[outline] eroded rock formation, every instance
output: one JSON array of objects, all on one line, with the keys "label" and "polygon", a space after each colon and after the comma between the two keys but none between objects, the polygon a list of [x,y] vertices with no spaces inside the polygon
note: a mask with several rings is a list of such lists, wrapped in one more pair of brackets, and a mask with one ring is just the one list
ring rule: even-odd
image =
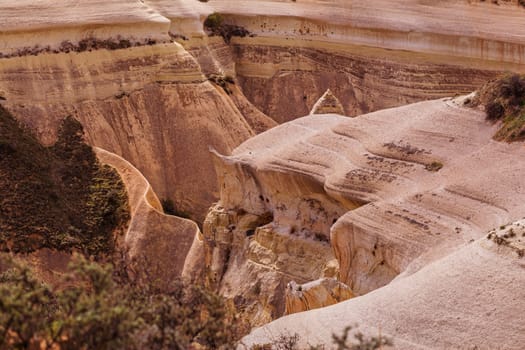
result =
[{"label": "eroded rock formation", "polygon": [[[136,166],[147,177],[161,197],[173,199],[179,212],[188,212],[195,220],[202,220],[207,209],[217,196],[214,168],[207,147],[212,146],[222,152],[227,152],[254,134],[276,124],[250,104],[236,86],[232,86],[230,95],[207,80],[208,69],[202,69],[197,60],[179,44],[173,42],[169,34],[173,29],[170,20],[143,3],[121,2],[106,4],[93,0],[78,4],[74,2],[61,4],[24,2],[11,6],[2,5],[2,12],[10,15],[0,26],[4,34],[0,40],[0,94],[5,105],[22,121],[31,127],[45,144],[53,143],[54,131],[59,120],[71,114],[83,123],[89,143],[120,155]],[[188,35],[203,35],[200,16],[190,18],[190,22],[177,25]],[[181,166],[189,156],[193,161]],[[226,70],[219,66],[216,71]],[[59,17],[55,12],[63,11]]]},{"label": "eroded rock formation", "polygon": [[[226,0],[204,3],[192,0],[128,2],[119,1],[108,4],[95,0],[81,2],[68,1],[58,4],[46,1],[35,4],[29,1],[1,5],[6,20],[1,23],[0,52],[3,58],[0,68],[0,95],[8,107],[33,128],[45,143],[52,143],[55,121],[71,113],[83,122],[91,143],[124,157],[144,173],[161,197],[173,199],[180,212],[189,212],[194,219],[202,220],[208,207],[217,197],[214,168],[207,150],[210,145],[222,153],[228,153],[245,139],[276,125],[267,115],[280,122],[306,115],[320,95],[330,88],[342,102],[345,115],[352,116],[381,108],[473,90],[483,82],[504,70],[523,70],[521,26],[515,26],[523,10],[519,7],[451,1],[429,4],[412,1],[395,4],[385,1],[375,4],[336,0],[329,2],[310,0],[298,2],[266,1],[232,3]],[[226,22],[245,28],[254,35],[235,39],[227,46],[221,37],[208,37],[202,27],[203,20],[214,11],[222,12]],[[226,90],[207,81],[211,74],[232,77],[235,83]],[[503,23],[496,31],[485,21],[486,17]],[[194,160],[187,166],[178,166],[188,155]],[[461,18],[445,15],[449,13],[462,13]]]},{"label": "eroded rock formation", "polygon": [[349,287],[334,278],[324,278],[305,284],[298,284],[293,281],[287,285],[286,294],[286,305],[285,314],[290,314],[324,307],[335,304],[353,297],[353,293]]},{"label": "eroded rock formation", "polygon": [[306,115],[322,93],[329,87],[342,102],[346,115],[353,116],[388,107],[398,106],[425,99],[432,99],[474,91],[485,81],[499,74],[503,69],[523,71],[524,56],[521,23],[525,9],[514,2],[511,6],[497,6],[490,3],[463,1],[422,2],[414,0],[399,2],[384,0],[377,2],[346,0],[323,1],[317,0],[289,1],[263,1],[234,3],[229,0],[217,0],[212,3],[213,9],[225,14],[229,22],[243,27],[257,36],[233,39],[237,73],[244,93],[260,110],[282,122]]},{"label": "eroded rock formation", "polygon": [[329,307],[284,317],[256,330],[242,341],[247,346],[272,342],[280,336],[298,334],[299,347],[307,347],[312,344],[329,344],[333,334],[341,335],[346,326],[358,324],[356,330],[372,337],[382,335],[392,339],[394,349],[449,348],[491,348],[522,349],[525,328],[521,322],[523,316],[515,311],[524,308],[525,295],[521,286],[525,281],[523,270],[523,260],[514,250],[483,237],[461,247],[446,257],[436,260],[410,276],[399,278],[385,287],[361,297],[352,299]]},{"label": "eroded rock formation", "polygon": [[315,104],[309,114],[335,114],[344,115],[344,110],[339,100],[334,96],[332,92],[328,89]]},{"label": "eroded rock formation", "polygon": [[[50,2],[25,1],[1,4],[0,41],[0,101],[36,132],[42,142],[52,144],[57,123],[68,114],[82,121],[90,143],[109,151],[99,150],[99,157],[118,168],[128,185],[134,216],[124,242],[131,263],[130,270],[136,278],[174,278],[181,274],[195,280],[203,279],[253,316],[252,325],[262,324],[289,312],[302,311],[357,296],[343,305],[308,314],[332,322],[301,324],[294,315],[254,333],[246,342],[253,343],[289,329],[317,333],[310,343],[325,340],[351,320],[367,320],[363,326],[373,332],[386,316],[385,333],[395,335],[401,347],[465,345],[516,348],[522,341],[522,326],[512,318],[511,303],[502,299],[500,289],[478,297],[482,306],[472,300],[489,288],[494,275],[503,286],[524,280],[515,270],[500,277],[497,268],[514,268],[523,249],[517,237],[492,232],[488,241],[482,240],[487,230],[522,217],[524,198],[520,145],[506,145],[490,140],[496,126],[485,123],[482,112],[464,107],[461,100],[437,100],[369,114],[352,120],[336,115],[311,116],[295,120],[312,110],[319,96],[329,88],[341,103],[329,103],[332,112],[353,116],[389,107],[468,92],[505,70],[525,71],[524,9],[512,0],[501,6],[481,1],[393,1],[306,0],[296,1],[158,0],[102,2],[98,0]],[[225,41],[220,36],[209,37],[201,25],[214,10],[222,13],[225,23],[243,28],[252,35]],[[209,205],[220,196],[220,202],[212,207],[200,232],[192,222],[162,215],[158,198],[173,198],[178,210],[201,222]],[[494,338],[482,344],[476,322],[500,309],[504,314],[482,323],[481,330],[495,332]],[[439,311],[431,321],[421,314],[413,318],[413,307]],[[452,297],[465,279],[475,285],[455,301]],[[451,319],[465,317],[466,308],[474,314],[463,323]],[[285,288],[292,281],[304,286],[303,290]],[[444,339],[430,333],[433,328],[453,339]],[[253,138],[256,134],[290,120],[294,120]],[[494,264],[481,272],[484,259]],[[451,273],[453,264],[461,264],[458,274]],[[463,303],[464,309],[455,308],[455,302]],[[510,319],[511,330],[502,327]]]},{"label": "eroded rock formation", "polygon": [[[377,112],[351,119],[335,115],[309,116],[282,125],[246,141],[229,156],[217,156],[216,161],[222,200],[208,215],[209,226],[205,226],[203,243],[208,278],[224,295],[241,300],[259,311],[253,324],[283,314],[282,304],[286,285],[290,280],[302,284],[325,277],[335,277],[357,296],[364,295],[397,279],[402,280],[415,273],[423,267],[471,241],[481,238],[488,229],[519,218],[524,210],[525,193],[522,181],[516,175],[521,166],[519,146],[493,142],[491,137],[495,127],[485,121],[483,112],[464,107],[463,98],[435,100]],[[261,319],[261,305],[273,305]]]},{"label": "eroded rock formation", "polygon": [[118,249],[122,252],[126,270],[130,278],[138,283],[149,283],[161,288],[166,288],[177,278],[181,276],[186,257],[193,241],[193,237],[200,233],[198,226],[193,221],[174,216],[164,214],[160,201],[151,186],[141,173],[127,161],[117,155],[98,148],[96,152],[100,161],[113,167],[118,171],[127,189],[130,207],[131,219],[127,230],[120,240]]}]

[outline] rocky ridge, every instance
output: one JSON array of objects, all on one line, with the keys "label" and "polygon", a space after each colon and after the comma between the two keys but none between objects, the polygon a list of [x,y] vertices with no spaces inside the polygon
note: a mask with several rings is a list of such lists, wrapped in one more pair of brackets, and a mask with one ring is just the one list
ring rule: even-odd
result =
[{"label": "rocky ridge", "polygon": [[[327,89],[331,89],[341,102],[344,115],[354,116],[380,109],[472,91],[504,70],[524,71],[523,9],[514,2],[503,6],[467,1],[380,1],[372,3],[356,1],[227,1],[153,0],[107,3],[88,1],[1,3],[0,8],[7,19],[0,24],[0,101],[32,129],[46,145],[54,142],[56,125],[68,114],[82,121],[90,143],[101,148],[98,155],[121,171],[136,204],[126,244],[136,278],[152,272],[142,270],[151,255],[162,261],[151,269],[156,277],[199,276],[250,314],[254,325],[263,324],[286,313],[324,306],[351,296],[360,296],[343,304],[362,321],[372,306],[390,303],[410,312],[405,299],[373,299],[421,277],[417,292],[439,301],[422,271],[431,271],[449,283],[462,284],[442,271],[453,261],[465,264],[465,256],[475,255],[487,247],[481,240],[489,229],[514,221],[523,214],[520,145],[507,145],[490,140],[495,128],[483,120],[483,112],[465,108],[460,100],[437,100],[369,114],[353,120],[330,114],[302,118]],[[427,321],[406,322],[399,333],[393,306],[385,333],[395,335],[399,344],[415,347],[433,344],[434,334],[413,339]],[[221,12],[227,24],[246,28],[252,35],[227,42],[204,31],[201,23],[213,11]],[[503,236],[490,236],[502,252],[513,251],[509,256],[490,249],[490,261],[513,267],[522,250],[520,243],[502,244]],[[163,216],[152,188],[164,199],[174,199],[177,208],[203,223],[202,233],[190,222]],[[496,337],[487,344],[517,347],[522,329],[506,330],[490,321],[482,323],[484,331],[494,326]],[[289,318],[255,332],[247,341],[254,343],[280,333]],[[499,289],[481,301],[509,310],[510,306],[497,298],[504,292]],[[329,339],[346,318],[320,331],[312,340]],[[472,269],[483,287],[489,286],[489,276],[480,272],[481,262],[475,259]],[[481,344],[473,322],[467,323],[468,344]],[[379,325],[380,311],[362,326],[372,331]],[[442,345],[459,344],[460,334],[450,331],[457,338],[436,340]],[[179,248],[151,238],[160,232],[164,240],[183,242]],[[458,326],[439,313],[443,331]],[[521,278],[512,272],[499,281],[508,284]],[[291,121],[257,137],[252,137],[282,122]],[[477,323],[487,308],[475,308]],[[203,219],[210,204],[220,196],[220,200]],[[328,281],[337,281],[337,293]],[[292,280],[300,287],[287,288]]]},{"label": "rocky ridge", "polygon": [[119,249],[123,254],[122,258],[129,276],[136,283],[153,283],[160,288],[166,288],[176,279],[181,276],[187,254],[193,241],[193,237],[201,232],[194,221],[170,215],[164,213],[160,201],[150,185],[141,173],[128,162],[119,156],[98,148],[96,152],[100,161],[113,167],[117,170],[125,185],[128,195],[131,215],[131,219],[127,229],[119,244]]},{"label": "rocky ridge", "polygon": [[[173,199],[178,209],[201,221],[209,205],[218,196],[212,160],[207,151],[209,145],[226,154],[247,138],[276,125],[267,115],[280,122],[306,115],[320,96],[329,88],[342,101],[345,114],[351,116],[383,108],[470,91],[505,69],[522,71],[520,26],[514,26],[523,10],[515,7],[452,1],[437,4],[421,4],[415,1],[399,3],[381,2],[382,15],[372,5],[355,1],[317,2],[248,1],[240,3],[220,0],[206,3],[191,0],[101,3],[97,0],[80,2],[72,1],[59,3],[22,1],[16,4],[1,3],[6,20],[0,25],[3,34],[1,41],[0,93],[5,105],[31,126],[45,143],[51,143],[58,116],[74,115],[84,124],[90,143],[124,157],[146,175],[162,198]],[[253,35],[243,38],[233,38],[229,46],[219,37],[208,37],[201,23],[214,11],[222,13],[226,23],[244,27]],[[235,78],[229,94],[206,78],[213,74]],[[182,168],[172,165],[189,152],[194,156],[196,165]],[[488,17],[503,24],[496,31],[485,21]],[[188,115],[196,116],[198,128],[188,128],[195,120],[187,120]],[[188,176],[198,171],[205,175],[198,178]],[[137,142],[138,135],[146,135],[145,140]],[[26,104],[29,95],[34,103]],[[281,86],[298,87],[281,90]],[[174,115],[177,126],[170,122]]]},{"label": "rocky ridge", "polygon": [[[225,295],[235,300],[255,314],[254,324],[260,324],[271,318],[284,314],[283,302],[287,296],[287,283],[308,286],[310,281],[334,277],[359,300],[377,290],[413,278],[437,261],[444,261],[457,250],[484,239],[488,230],[522,218],[524,185],[519,177],[521,145],[495,142],[491,138],[496,127],[485,121],[484,112],[463,106],[465,98],[435,100],[377,112],[350,119],[335,115],[308,116],[284,124],[246,141],[229,156],[217,156],[216,164],[222,198],[206,218],[214,223],[204,227],[204,239],[199,244],[204,252],[208,279]],[[293,303],[292,311],[308,310],[315,302]],[[272,324],[254,333],[255,339],[268,330],[275,329]],[[520,250],[508,259],[520,259]],[[519,337],[513,337],[509,344],[518,344]],[[295,332],[306,335],[305,331],[292,327]],[[326,328],[334,331],[341,323]],[[288,301],[292,305],[292,294],[288,291]]]},{"label": "rocky ridge", "polygon": [[384,335],[393,340],[394,348],[399,349],[441,348],[454,349],[474,348],[487,349],[497,348],[520,349],[523,342],[523,331],[522,316],[515,312],[523,307],[523,291],[518,286],[524,283],[523,260],[513,251],[483,238],[466,245],[444,258],[436,260],[410,276],[397,279],[385,287],[363,296],[333,306],[304,313],[287,316],[256,330],[242,342],[248,346],[255,344],[264,344],[277,339],[279,335],[300,334],[300,348],[313,344],[327,344],[333,333],[340,335],[345,326],[359,324],[358,330],[370,336]]}]

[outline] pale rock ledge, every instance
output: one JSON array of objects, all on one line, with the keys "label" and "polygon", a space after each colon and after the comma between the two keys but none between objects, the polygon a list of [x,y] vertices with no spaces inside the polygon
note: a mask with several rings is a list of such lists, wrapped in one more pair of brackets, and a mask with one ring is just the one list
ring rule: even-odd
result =
[{"label": "pale rock ledge", "polygon": [[293,281],[288,283],[286,291],[286,306],[285,313],[286,315],[299,312],[316,309],[335,304],[353,297],[353,293],[349,287],[334,278],[325,278],[304,284],[298,284]]},{"label": "pale rock ledge", "polygon": [[83,39],[95,38],[101,40],[127,39],[134,43],[144,43],[152,40],[165,42],[169,40],[168,32],[170,27],[170,21],[140,1],[134,1],[114,0],[110,1],[92,0],[70,0],[54,1],[44,0],[38,1],[23,0],[19,1],[0,1],[0,11],[2,19],[0,26],[0,53],[7,55],[16,54],[19,50],[59,49],[62,43],[66,41],[74,44]]},{"label": "pale rock ledge", "polygon": [[487,230],[522,217],[525,210],[525,180],[518,175],[525,165],[520,144],[505,144],[492,141],[495,126],[486,122],[484,112],[463,107],[463,99],[441,99],[375,112],[354,119],[336,115],[308,116],[281,125],[244,142],[229,156],[214,156],[221,193],[220,201],[208,214],[200,246],[204,256],[206,277],[209,284],[253,312],[252,324],[256,325],[285,314],[286,284],[293,281],[301,284],[332,276],[348,287],[357,300],[397,281],[401,281],[470,242],[485,236]]},{"label": "pale rock ledge", "polygon": [[158,287],[168,289],[171,282],[181,277],[186,257],[193,241],[193,237],[198,236],[200,231],[196,223],[190,220],[174,216],[164,214],[160,201],[151,186],[141,173],[128,162],[119,156],[99,148],[94,148],[100,161],[113,167],[118,171],[126,187],[130,207],[131,219],[126,234],[117,241],[118,249],[123,252],[127,271],[131,279],[136,283],[154,284]]}]

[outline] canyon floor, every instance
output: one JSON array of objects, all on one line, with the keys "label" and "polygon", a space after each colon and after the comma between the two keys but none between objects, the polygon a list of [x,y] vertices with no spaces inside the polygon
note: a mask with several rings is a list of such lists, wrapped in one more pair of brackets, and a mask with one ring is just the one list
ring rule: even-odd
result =
[{"label": "canyon floor", "polygon": [[[243,336],[235,345],[238,349],[381,348],[410,349],[523,349],[525,342],[525,189],[523,147],[525,132],[525,25],[525,7],[520,0],[373,1],[341,0],[118,0],[0,1],[0,241],[2,250],[32,267],[38,280],[55,286],[77,252],[98,263],[111,265],[134,287],[157,291],[170,306],[173,281],[181,280],[216,294],[234,311]],[[0,318],[0,347],[48,345],[72,337],[37,331],[24,342],[5,311]],[[212,348],[235,346],[218,328],[205,328],[185,345]],[[7,270],[0,261],[1,287],[9,291]],[[110,346],[103,342],[76,345],[94,349]],[[217,316],[207,309],[198,316],[203,321]],[[134,336],[131,348],[148,347]],[[152,322],[150,313],[141,313],[141,322]],[[140,332],[146,339],[158,324]],[[76,125],[67,134],[64,125]]]}]

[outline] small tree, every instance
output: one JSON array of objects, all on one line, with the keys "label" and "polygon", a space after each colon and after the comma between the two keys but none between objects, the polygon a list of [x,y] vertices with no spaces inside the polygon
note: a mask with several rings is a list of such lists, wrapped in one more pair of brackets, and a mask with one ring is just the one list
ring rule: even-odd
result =
[{"label": "small tree", "polygon": [[0,348],[16,348],[25,349],[43,343],[49,348],[57,347],[64,350],[83,349],[178,349],[183,350],[196,346],[212,349],[231,348],[239,335],[237,330],[239,326],[233,308],[227,305],[221,297],[198,286],[186,284],[180,281],[175,281],[170,291],[157,289],[154,285],[139,286],[125,281],[115,282],[113,268],[109,265],[102,265],[87,261],[82,255],[76,255],[67,273],[59,282],[60,288],[52,289],[36,280],[28,267],[7,259],[9,267],[0,277]]},{"label": "small tree", "polygon": [[373,350],[380,349],[384,346],[391,346],[392,342],[389,338],[379,335],[380,336],[368,337],[364,336],[361,332],[357,332],[354,336],[355,340],[357,340],[357,343],[352,343],[349,339],[349,334],[352,328],[351,326],[347,326],[343,331],[343,335],[339,336],[333,333],[332,338],[337,350]]},{"label": "small tree", "polygon": [[52,316],[53,304],[53,297],[48,287],[35,279],[27,266],[23,266],[8,258],[2,257],[0,265],[7,269],[0,276],[0,348],[15,348],[23,349],[28,348],[33,344],[37,343],[39,339],[45,338],[47,325],[48,326]]}]

